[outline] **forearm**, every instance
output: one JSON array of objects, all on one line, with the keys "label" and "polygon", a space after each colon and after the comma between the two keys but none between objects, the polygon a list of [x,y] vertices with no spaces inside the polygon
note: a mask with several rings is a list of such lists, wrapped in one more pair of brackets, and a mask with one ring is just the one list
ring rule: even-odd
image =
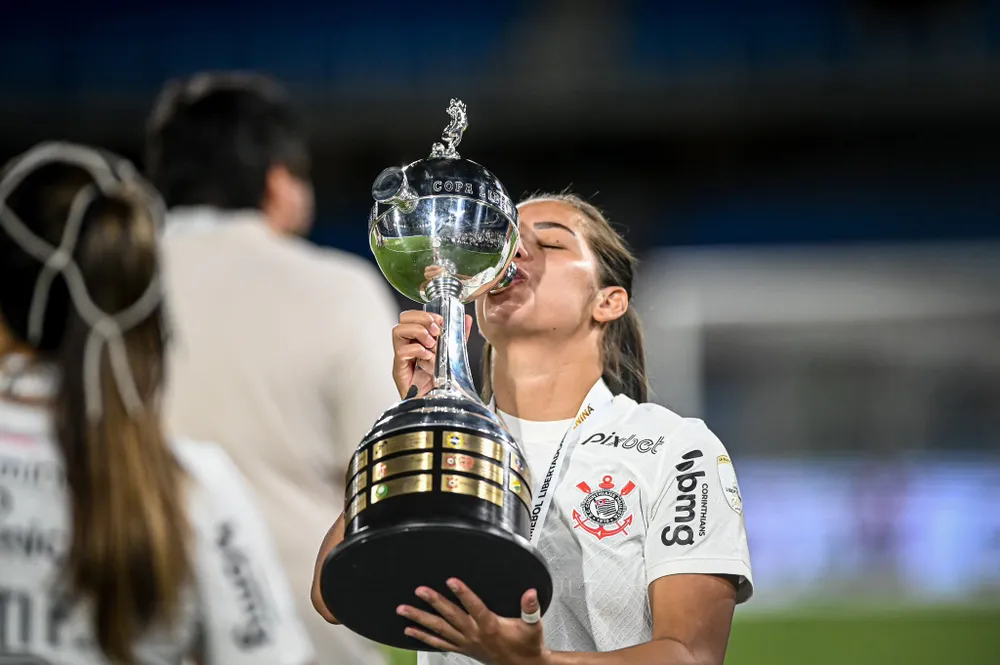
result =
[{"label": "forearm", "polygon": [[551,652],[546,660],[547,665],[716,665],[707,661],[700,660],[681,642],[668,638],[654,640],[636,646],[608,652]]},{"label": "forearm", "polygon": [[322,597],[320,582],[322,568],[327,556],[344,538],[345,529],[343,512],[335,522],[324,538],[315,564],[313,581],[311,591],[311,598],[314,608],[327,622],[334,624],[340,624],[327,607]]}]

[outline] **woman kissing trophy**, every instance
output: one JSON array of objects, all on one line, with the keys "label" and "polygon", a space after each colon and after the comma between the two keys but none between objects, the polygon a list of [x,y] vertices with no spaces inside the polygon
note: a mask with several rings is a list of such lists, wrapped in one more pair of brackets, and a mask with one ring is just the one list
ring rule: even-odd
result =
[{"label": "woman kissing trophy", "polygon": [[444,319],[436,351],[434,387],[423,397],[414,393],[384,412],[358,446],[349,466],[345,502],[345,537],[324,562],[320,583],[325,604],[344,626],[375,641],[404,649],[431,650],[428,646],[403,634],[409,621],[395,613],[401,603],[414,603],[413,589],[427,585],[455,602],[444,581],[456,576],[475,589],[488,608],[500,616],[519,617],[522,593],[536,588],[543,613],[552,598],[552,582],[547,566],[529,540],[532,523],[531,480],[525,457],[513,437],[477,395],[468,362],[464,328],[465,304],[488,292],[508,287],[517,270],[512,262],[518,243],[517,211],[501,182],[483,166],[461,158],[456,149],[467,126],[466,107],[453,98],[447,110],[452,120],[429,157],[402,167],[388,167],[376,178],[372,191],[375,202],[369,218],[369,243],[383,274],[398,291]]}]

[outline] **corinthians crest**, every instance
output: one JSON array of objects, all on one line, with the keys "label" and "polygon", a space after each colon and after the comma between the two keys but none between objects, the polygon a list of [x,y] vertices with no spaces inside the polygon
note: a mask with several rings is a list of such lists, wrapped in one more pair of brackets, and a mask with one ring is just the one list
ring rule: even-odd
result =
[{"label": "corinthians crest", "polygon": [[628,535],[627,529],[632,523],[633,517],[629,510],[625,499],[637,486],[629,480],[620,491],[615,491],[615,484],[611,475],[605,475],[595,491],[585,482],[578,483],[577,488],[586,495],[580,506],[583,513],[573,510],[573,517],[576,523],[575,528],[580,528],[594,536],[599,540],[622,533]]}]

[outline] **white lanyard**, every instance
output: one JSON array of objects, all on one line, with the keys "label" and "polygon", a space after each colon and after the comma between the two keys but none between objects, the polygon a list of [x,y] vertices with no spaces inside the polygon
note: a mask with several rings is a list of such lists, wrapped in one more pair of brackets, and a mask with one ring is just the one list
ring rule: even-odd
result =
[{"label": "white lanyard", "polygon": [[614,397],[602,380],[598,380],[587,395],[573,423],[563,436],[548,467],[546,474],[536,496],[531,511],[531,521],[530,542],[536,546],[541,535],[543,525],[549,511],[566,462],[571,456],[582,435],[584,422],[594,423],[595,419],[594,413],[611,404]]}]

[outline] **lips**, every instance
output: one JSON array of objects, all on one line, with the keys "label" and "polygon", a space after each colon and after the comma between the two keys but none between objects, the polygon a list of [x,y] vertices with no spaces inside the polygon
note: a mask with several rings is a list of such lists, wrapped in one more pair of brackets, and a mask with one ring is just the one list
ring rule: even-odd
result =
[{"label": "lips", "polygon": [[514,276],[514,277],[508,286],[499,292],[490,292],[487,296],[491,299],[495,299],[506,300],[506,296],[517,290],[516,287],[520,284],[528,281],[529,275],[518,266]]}]

